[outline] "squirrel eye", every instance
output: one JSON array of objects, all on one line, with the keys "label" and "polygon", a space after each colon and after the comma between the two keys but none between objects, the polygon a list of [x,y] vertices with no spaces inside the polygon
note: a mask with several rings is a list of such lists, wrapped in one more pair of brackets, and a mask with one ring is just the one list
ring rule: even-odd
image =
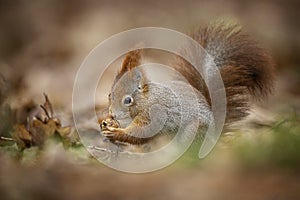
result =
[{"label": "squirrel eye", "polygon": [[131,96],[127,95],[126,96],[125,95],[123,99],[123,103],[125,106],[129,106],[133,104],[133,98]]}]

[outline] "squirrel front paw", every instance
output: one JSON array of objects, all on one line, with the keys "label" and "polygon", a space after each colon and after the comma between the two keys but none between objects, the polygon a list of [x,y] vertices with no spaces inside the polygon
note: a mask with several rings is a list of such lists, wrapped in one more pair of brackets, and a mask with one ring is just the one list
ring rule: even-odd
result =
[{"label": "squirrel front paw", "polygon": [[102,135],[108,139],[110,141],[114,143],[124,143],[135,144],[137,145],[146,143],[149,139],[150,138],[141,138],[128,133],[128,129],[126,129],[120,128],[119,123],[111,117],[107,117],[106,119],[99,121]]},{"label": "squirrel front paw", "polygon": [[126,135],[124,131],[123,130],[125,129],[111,127],[107,127],[106,129],[102,131],[102,135],[111,142],[117,144],[124,143],[124,144],[128,141],[124,141],[122,138]]},{"label": "squirrel front paw", "polygon": [[124,134],[124,130],[123,132],[121,128],[108,127],[107,126],[105,130],[102,130],[102,134],[106,137],[110,139],[112,139],[118,135],[120,134]]}]

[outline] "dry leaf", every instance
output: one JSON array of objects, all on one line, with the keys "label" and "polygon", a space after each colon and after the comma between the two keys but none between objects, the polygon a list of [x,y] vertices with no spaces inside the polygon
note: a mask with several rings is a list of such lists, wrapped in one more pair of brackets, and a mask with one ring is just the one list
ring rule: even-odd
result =
[{"label": "dry leaf", "polygon": [[14,130],[11,135],[15,140],[17,144],[20,148],[24,148],[32,146],[42,146],[46,139],[56,134],[65,139],[70,133],[71,127],[62,127],[59,119],[53,117],[54,114],[51,102],[46,94],[44,94],[45,98],[45,103],[40,106],[41,111],[37,113],[34,117],[28,117],[27,124],[27,128],[23,125],[16,125]]},{"label": "dry leaf", "polygon": [[32,137],[28,130],[26,129],[24,125],[15,125],[14,128],[13,132],[11,134],[12,137],[15,141],[19,148],[23,149],[32,146]]}]

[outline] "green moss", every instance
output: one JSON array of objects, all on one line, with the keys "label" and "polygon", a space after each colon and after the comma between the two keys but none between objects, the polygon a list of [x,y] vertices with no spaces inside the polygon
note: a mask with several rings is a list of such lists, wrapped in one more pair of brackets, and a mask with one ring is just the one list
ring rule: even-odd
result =
[{"label": "green moss", "polygon": [[287,168],[292,169],[298,169],[300,166],[300,122],[298,117],[293,116],[289,118],[281,120],[273,124],[271,128],[267,132],[265,131],[261,134],[256,134],[252,140],[243,139],[235,145],[235,152],[238,156],[242,163],[249,166],[271,166]]}]

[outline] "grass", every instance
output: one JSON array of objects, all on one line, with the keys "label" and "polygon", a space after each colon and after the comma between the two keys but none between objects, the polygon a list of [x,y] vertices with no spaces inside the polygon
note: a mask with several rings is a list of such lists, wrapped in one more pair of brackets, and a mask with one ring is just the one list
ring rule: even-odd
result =
[{"label": "grass", "polygon": [[276,167],[294,170],[298,169],[300,166],[300,122],[299,117],[295,115],[285,119],[279,120],[272,125],[270,129],[262,131],[262,134],[258,133],[251,140],[243,138],[237,143],[235,145],[234,151],[238,158],[245,166],[252,167]]}]

